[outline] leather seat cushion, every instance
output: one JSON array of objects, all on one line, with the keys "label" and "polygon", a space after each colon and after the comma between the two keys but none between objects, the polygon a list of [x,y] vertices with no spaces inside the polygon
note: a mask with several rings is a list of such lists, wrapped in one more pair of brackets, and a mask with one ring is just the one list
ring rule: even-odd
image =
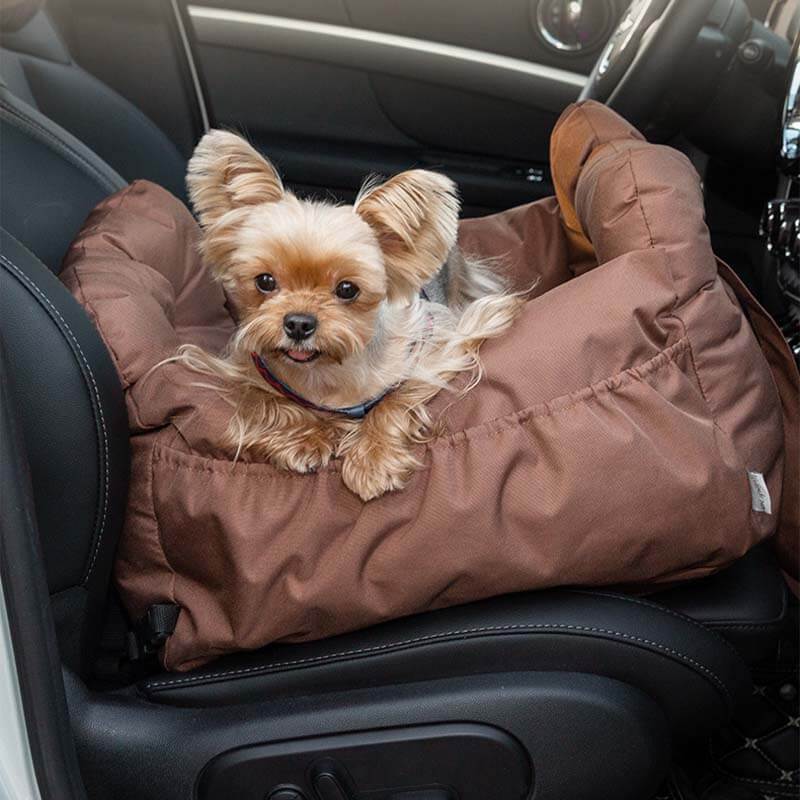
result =
[{"label": "leather seat cushion", "polygon": [[[622,669],[623,662],[631,656],[634,671],[641,653],[623,650],[606,662],[600,653],[612,652],[598,640],[625,645],[631,635],[633,644],[667,656],[672,649],[704,665],[708,656],[686,650],[704,638],[697,625],[699,621],[713,638],[724,637],[752,665],[772,653],[786,620],[788,591],[774,557],[766,548],[756,548],[731,567],[707,578],[690,582],[641,598],[594,590],[524,594],[468,605],[456,610],[431,613],[336,639],[298,645],[276,645],[254,653],[223,658],[206,668],[178,676],[162,674],[140,682],[139,690],[154,701],[184,705],[215,705],[309,691],[417,680],[432,676],[482,672],[560,668],[598,672],[630,680],[632,673]],[[576,636],[574,642],[566,642],[565,636]],[[469,657],[459,651],[469,647]],[[653,686],[662,679],[653,675]],[[641,614],[635,622],[629,615]],[[669,639],[680,630],[679,639]],[[639,640],[650,638],[650,646]]]},{"label": "leather seat cushion", "polygon": [[582,592],[557,591],[517,594],[423,614],[317,642],[288,645],[274,645],[259,652],[227,657],[208,667],[182,675],[161,674],[139,683],[138,690],[153,702],[200,707],[262,701],[269,698],[344,691],[479,674],[495,675],[501,682],[503,673],[523,671],[588,673],[610,677],[641,689],[656,699],[675,728],[698,724],[695,702],[709,708],[709,695],[716,696],[709,714],[719,722],[749,689],[749,678],[743,661],[712,631],[682,615],[642,599]]}]

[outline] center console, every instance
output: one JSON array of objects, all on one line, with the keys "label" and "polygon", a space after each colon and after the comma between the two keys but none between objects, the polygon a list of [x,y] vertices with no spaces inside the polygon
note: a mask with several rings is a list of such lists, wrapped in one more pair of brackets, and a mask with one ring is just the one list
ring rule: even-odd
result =
[{"label": "center console", "polygon": [[798,363],[800,363],[800,58],[798,54],[800,39],[798,35],[793,51],[783,115],[780,149],[780,160],[782,196],[769,202],[765,211],[761,228],[771,260],[779,295],[778,321]]}]

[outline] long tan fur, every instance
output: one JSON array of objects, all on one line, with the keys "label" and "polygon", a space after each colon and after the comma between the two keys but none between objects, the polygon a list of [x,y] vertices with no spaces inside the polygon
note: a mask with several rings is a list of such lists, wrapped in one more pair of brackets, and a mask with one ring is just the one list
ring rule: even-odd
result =
[{"label": "long tan fur", "polygon": [[[235,307],[240,324],[225,353],[219,356],[185,345],[175,357],[210,380],[233,407],[224,446],[295,472],[312,471],[339,457],[344,484],[365,501],[403,487],[419,464],[413,449],[435,435],[426,404],[457,375],[468,373],[462,392],[477,383],[481,373],[479,350],[482,342],[508,331],[524,300],[518,295],[504,293],[500,279],[482,264],[451,255],[450,296],[455,299],[450,308],[420,299],[419,292],[455,247],[459,206],[454,184],[444,176],[414,169],[379,185],[371,183],[351,207],[299,200],[284,188],[272,165],[236,135],[214,130],[203,138],[189,165],[189,192],[205,230],[202,251]],[[306,409],[271,389],[253,366],[250,353],[260,352],[276,375],[313,403],[333,407],[354,405],[395,387],[362,421]],[[286,338],[281,324],[287,312],[313,314],[318,327],[309,341],[295,346]],[[358,296],[343,302],[334,292],[341,280],[359,286]],[[269,272],[277,288],[265,295],[256,288],[258,276]],[[298,363],[288,356],[300,349],[314,354],[314,362]]]}]

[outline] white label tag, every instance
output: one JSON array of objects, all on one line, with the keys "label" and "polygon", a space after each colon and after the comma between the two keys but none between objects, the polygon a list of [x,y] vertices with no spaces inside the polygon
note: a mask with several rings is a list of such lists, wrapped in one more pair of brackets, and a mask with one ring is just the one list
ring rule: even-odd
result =
[{"label": "white label tag", "polygon": [[749,482],[751,494],[752,506],[753,511],[760,512],[768,514],[772,514],[771,499],[767,485],[762,473],[754,472],[748,470],[747,474]]}]

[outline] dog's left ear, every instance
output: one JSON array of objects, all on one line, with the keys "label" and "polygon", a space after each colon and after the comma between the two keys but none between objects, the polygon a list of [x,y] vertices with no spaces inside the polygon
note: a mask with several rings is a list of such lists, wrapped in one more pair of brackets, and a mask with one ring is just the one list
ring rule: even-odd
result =
[{"label": "dog's left ear", "polygon": [[355,211],[375,232],[384,255],[388,282],[388,295],[390,300],[413,297],[438,272],[456,242],[458,226],[459,205],[456,184],[444,175],[424,170],[411,170],[399,174],[382,184],[366,184],[355,203]]}]

